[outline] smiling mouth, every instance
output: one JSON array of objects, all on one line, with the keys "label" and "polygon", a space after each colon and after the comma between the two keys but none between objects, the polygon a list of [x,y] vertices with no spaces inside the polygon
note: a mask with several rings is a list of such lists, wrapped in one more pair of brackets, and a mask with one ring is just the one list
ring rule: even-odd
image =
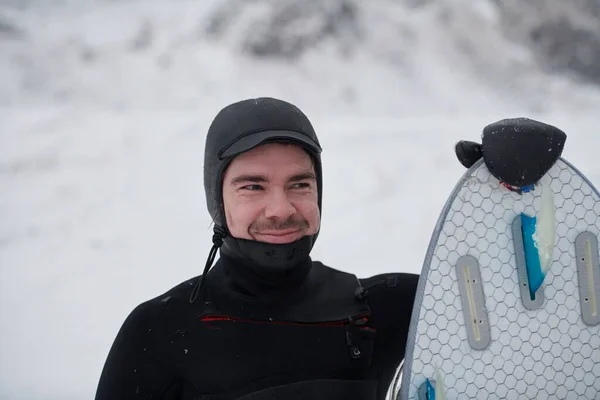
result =
[{"label": "smiling mouth", "polygon": [[301,233],[301,229],[291,229],[289,230],[276,231],[268,232],[258,232],[256,235],[268,240],[265,241],[272,243],[286,243],[295,241]]}]

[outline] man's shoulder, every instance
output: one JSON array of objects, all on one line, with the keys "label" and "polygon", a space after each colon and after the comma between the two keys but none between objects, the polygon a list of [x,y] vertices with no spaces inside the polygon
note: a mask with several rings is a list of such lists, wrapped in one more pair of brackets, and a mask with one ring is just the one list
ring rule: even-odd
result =
[{"label": "man's shoulder", "polygon": [[[371,286],[380,286],[382,285],[391,287],[395,287],[399,285],[403,286],[414,287],[418,284],[419,274],[403,272],[390,272],[388,273],[383,273],[361,278],[357,276],[357,277],[362,287]],[[312,260],[313,266],[326,271],[331,274],[337,274],[356,275],[350,272],[327,265],[320,261]]]},{"label": "man's shoulder", "polygon": [[175,302],[187,302],[194,287],[197,283],[201,276],[195,276],[176,284],[164,292],[150,299],[146,300],[143,304],[151,305],[172,304]]},{"label": "man's shoulder", "polygon": [[375,297],[381,297],[388,301],[413,301],[416,294],[419,278],[418,274],[402,272],[396,272],[392,273],[382,273],[363,278],[359,278],[363,293],[372,299]]},{"label": "man's shoulder", "polygon": [[190,295],[194,286],[197,282],[200,276],[196,276],[179,283],[165,291],[151,298],[145,300],[140,303],[132,310],[131,315],[140,318],[152,316],[154,318],[160,315],[161,311],[172,311],[173,309],[189,303]]},{"label": "man's shoulder", "polygon": [[419,275],[412,273],[383,273],[360,279],[361,287],[361,295],[365,297],[368,304],[372,312],[372,319],[377,329],[382,332],[392,329],[394,330],[399,329],[403,332],[407,332],[416,295],[419,279]]},{"label": "man's shoulder", "polygon": [[406,297],[414,297],[419,280],[420,274],[401,272],[395,272],[383,273],[361,278],[352,273],[331,267],[319,261],[313,261],[313,266],[323,271],[331,277],[338,275],[348,275],[355,276],[358,280],[363,292],[386,292],[385,296],[393,295],[394,292],[399,296]]},{"label": "man's shoulder", "polygon": [[382,273],[365,277],[359,279],[362,285],[365,286],[381,282],[388,282],[388,287],[390,284],[394,287],[393,283],[404,282],[411,285],[417,285],[420,275],[418,274],[403,272],[390,272],[388,273]]}]

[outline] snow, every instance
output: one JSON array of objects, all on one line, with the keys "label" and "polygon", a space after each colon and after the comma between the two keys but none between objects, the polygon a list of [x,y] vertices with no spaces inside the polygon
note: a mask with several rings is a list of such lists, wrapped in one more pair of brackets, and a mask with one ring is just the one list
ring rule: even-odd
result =
[{"label": "snow", "polygon": [[[419,40],[408,42],[407,70],[382,61],[386,45],[359,50],[347,60],[323,48],[293,62],[250,59],[235,49],[235,35],[218,42],[202,41],[197,24],[216,1],[149,1],[69,2],[65,5],[41,4],[22,11],[8,7],[4,11],[26,35],[23,41],[0,39],[0,218],[0,398],[12,400],[76,400],[92,398],[105,357],[121,323],[134,306],[201,272],[211,244],[211,227],[203,193],[202,164],[205,132],[216,112],[231,100],[264,95],[284,98],[299,105],[313,121],[324,147],[324,204],[322,230],[312,256],[333,267],[365,276],[391,271],[419,273],[431,233],[445,200],[464,170],[453,154],[454,143],[460,139],[479,140],[484,125],[506,117],[526,116],[559,126],[568,136],[563,155],[600,186],[600,166],[593,151],[600,143],[598,132],[599,91],[559,77],[549,77],[531,67],[526,72],[529,88],[509,87],[499,76],[507,73],[505,68],[477,75],[479,51],[460,53],[448,45],[454,30],[436,23],[435,10],[386,13],[384,6],[369,8],[370,17],[414,22]],[[484,23],[470,25],[503,48],[513,61],[528,58],[503,41]],[[493,10],[478,5],[459,17],[478,16],[493,25]],[[143,44],[143,26],[152,32],[149,46],[130,50],[135,37]],[[483,51],[489,44],[477,44],[476,31],[460,33]],[[375,29],[372,43],[381,43],[387,32]],[[506,91],[518,93],[505,98]]]}]

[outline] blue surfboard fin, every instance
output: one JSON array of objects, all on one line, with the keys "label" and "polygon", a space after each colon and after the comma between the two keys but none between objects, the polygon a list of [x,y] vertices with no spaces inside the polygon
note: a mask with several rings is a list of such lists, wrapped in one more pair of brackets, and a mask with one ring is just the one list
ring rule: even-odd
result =
[{"label": "blue surfboard fin", "polygon": [[538,249],[535,241],[537,217],[531,217],[521,212],[521,222],[527,274],[529,285],[528,284],[531,300],[535,300],[535,294],[544,282],[545,274],[542,270]]},{"label": "blue surfboard fin", "polygon": [[426,396],[427,400],[435,400],[435,389],[430,380],[428,379],[426,379]]}]

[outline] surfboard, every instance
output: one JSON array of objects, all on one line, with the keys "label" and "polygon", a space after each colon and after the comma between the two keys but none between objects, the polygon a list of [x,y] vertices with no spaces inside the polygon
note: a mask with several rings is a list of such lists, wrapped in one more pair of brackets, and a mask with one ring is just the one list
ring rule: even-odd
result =
[{"label": "surfboard", "polygon": [[[558,157],[536,183],[516,190],[491,173],[485,159],[481,158],[468,168],[451,193],[439,217],[426,254],[415,299],[403,366],[397,379],[400,387],[394,388],[394,398],[403,400],[424,399],[599,399],[600,395],[600,269],[598,245],[600,237],[600,194],[588,179],[564,158]],[[537,263],[546,256],[547,270],[537,290],[532,291],[532,250],[538,252]],[[537,217],[537,230],[528,230],[526,225]]]}]

